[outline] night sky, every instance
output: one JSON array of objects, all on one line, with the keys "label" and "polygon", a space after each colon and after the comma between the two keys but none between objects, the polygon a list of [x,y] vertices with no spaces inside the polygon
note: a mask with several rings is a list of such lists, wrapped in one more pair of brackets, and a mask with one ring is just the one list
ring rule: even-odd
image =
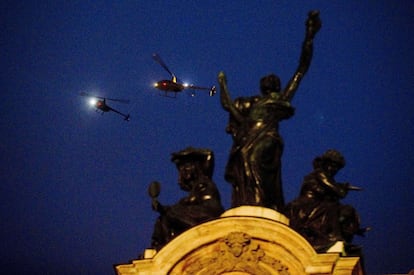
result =
[{"label": "night sky", "polygon": [[[152,59],[152,53],[157,52],[180,79],[201,86],[217,85],[217,75],[222,70],[226,72],[232,98],[258,94],[260,77],[273,72],[280,76],[283,85],[291,78],[297,66],[305,30],[304,24],[309,10],[318,9],[323,25],[314,42],[313,61],[292,102],[297,111],[293,117],[281,123],[280,132],[286,143],[283,158],[283,186],[286,200],[291,202],[298,194],[303,177],[312,170],[312,159],[330,148],[341,150],[348,164],[335,178],[363,188],[363,192],[351,192],[343,202],[353,205],[360,214],[362,225],[373,227],[364,238],[355,236],[354,243],[364,246],[366,268],[369,274],[406,273],[414,267],[414,209],[412,172],[414,165],[414,1],[232,1],[9,1],[0,2],[0,161],[1,239],[0,274],[114,274],[113,265],[135,259],[148,247],[157,213],[152,211],[147,189],[150,181],[157,180],[162,183],[160,201],[165,204],[173,204],[185,194],[179,190],[175,165],[170,160],[170,154],[190,146],[213,149],[216,157],[214,179],[220,191],[224,207],[229,209],[231,190],[223,175],[232,138],[224,132],[229,115],[220,107],[219,96],[211,97],[202,90],[193,97],[181,92],[176,99],[161,97],[152,82],[171,78],[166,71]],[[96,113],[81,92],[112,98],[128,99],[131,103],[108,102],[112,107],[131,115],[131,121],[125,122],[116,113]]]}]

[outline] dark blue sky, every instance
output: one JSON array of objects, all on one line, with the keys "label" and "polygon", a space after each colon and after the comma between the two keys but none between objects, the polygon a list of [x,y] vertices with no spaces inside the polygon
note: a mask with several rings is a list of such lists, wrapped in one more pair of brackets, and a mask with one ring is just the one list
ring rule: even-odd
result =
[{"label": "dark blue sky", "polygon": [[[162,183],[160,201],[166,204],[174,203],[183,195],[177,185],[177,173],[169,155],[188,146],[211,148],[216,154],[215,182],[219,186],[225,208],[230,205],[230,186],[222,179],[232,139],[224,132],[228,115],[220,106],[219,97],[209,97],[202,92],[193,98],[183,93],[175,100],[158,96],[151,83],[170,76],[150,57],[153,52],[158,52],[174,73],[183,80],[199,85],[216,85],[218,71],[226,71],[232,97],[257,94],[259,78],[271,72],[278,74],[285,85],[295,71],[304,35],[304,24],[308,10],[319,9],[323,26],[315,41],[313,62],[293,101],[296,111],[295,116],[281,123],[280,132],[286,142],[283,160],[283,181],[286,200],[291,201],[297,196],[303,176],[310,172],[312,159],[331,147],[341,150],[348,164],[336,178],[362,187],[365,191],[350,193],[345,202],[357,207],[363,224],[373,228],[365,238],[356,237],[354,243],[363,245],[368,273],[403,273],[413,268],[414,241],[413,186],[412,174],[414,163],[414,68],[414,3],[410,1],[261,1],[156,1],[2,1],[0,5],[0,76],[1,102],[0,124],[1,240],[0,271],[10,274],[113,274],[112,264],[134,260],[149,244],[156,213],[152,212],[147,191],[148,184],[155,179]],[[132,115],[128,124],[115,114],[98,115],[79,94],[81,91],[108,97],[130,99],[129,105],[113,103],[113,107]]]}]

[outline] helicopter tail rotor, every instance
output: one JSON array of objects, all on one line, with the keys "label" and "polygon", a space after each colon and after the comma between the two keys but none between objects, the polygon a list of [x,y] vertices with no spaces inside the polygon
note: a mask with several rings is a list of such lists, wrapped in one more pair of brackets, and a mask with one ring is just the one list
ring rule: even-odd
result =
[{"label": "helicopter tail rotor", "polygon": [[210,96],[214,96],[215,95],[217,91],[216,92],[216,87],[214,86],[212,86],[209,93]]}]

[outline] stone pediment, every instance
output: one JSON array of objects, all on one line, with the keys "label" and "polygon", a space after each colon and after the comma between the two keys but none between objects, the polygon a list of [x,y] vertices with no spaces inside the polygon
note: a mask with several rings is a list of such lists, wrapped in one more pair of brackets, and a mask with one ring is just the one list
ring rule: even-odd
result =
[{"label": "stone pediment", "polygon": [[134,260],[130,263],[114,266],[118,275],[129,274],[226,274],[232,275],[251,274],[287,274],[295,275],[304,274],[363,274],[359,257],[345,257],[341,252],[341,247],[329,253],[318,254],[304,238],[288,226],[289,221],[285,216],[273,210],[261,207],[247,206],[241,206],[227,211],[218,219],[201,224],[186,231],[174,239],[159,251],[151,250],[145,250],[144,259]]}]

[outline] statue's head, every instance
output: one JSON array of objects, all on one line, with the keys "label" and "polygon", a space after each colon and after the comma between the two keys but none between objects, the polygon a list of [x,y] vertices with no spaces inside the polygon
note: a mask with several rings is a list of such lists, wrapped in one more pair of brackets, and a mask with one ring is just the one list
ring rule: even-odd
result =
[{"label": "statue's head", "polygon": [[346,165],[345,160],[341,153],[339,151],[332,149],[330,149],[320,156],[316,157],[313,162],[313,165],[315,169],[322,169],[334,175],[341,169]]},{"label": "statue's head", "polygon": [[269,94],[273,92],[279,93],[281,88],[281,85],[280,78],[274,74],[269,74],[271,75],[264,76],[260,81],[260,89],[262,94]]},{"label": "statue's head", "polygon": [[179,172],[179,182],[181,186],[184,190],[188,190],[191,186],[186,186],[186,184],[195,180],[201,176],[207,176],[208,178],[212,178],[214,167],[214,155],[212,151],[208,149],[202,149],[198,148],[188,147],[188,148],[172,154],[171,161],[175,163]]}]

